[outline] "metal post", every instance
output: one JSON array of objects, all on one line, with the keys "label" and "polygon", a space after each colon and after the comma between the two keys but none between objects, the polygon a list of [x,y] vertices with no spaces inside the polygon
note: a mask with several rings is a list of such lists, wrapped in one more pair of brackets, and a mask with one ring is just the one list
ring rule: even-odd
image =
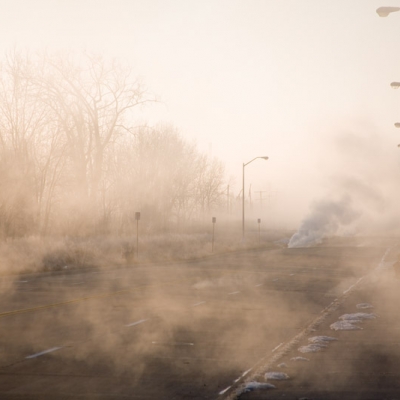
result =
[{"label": "metal post", "polygon": [[137,258],[138,260],[139,252],[139,224],[140,216],[140,212],[136,212],[135,214],[135,218],[137,223],[137,232],[136,249]]},{"label": "metal post", "polygon": [[242,179],[242,237],[244,240],[245,234],[245,189],[245,165],[243,162]]},{"label": "metal post", "polygon": [[230,187],[231,186],[227,185],[227,212],[229,216],[230,212],[230,206],[229,191]]},{"label": "metal post", "polygon": [[212,217],[213,230],[212,237],[212,251],[213,253],[214,245],[214,235],[215,229],[216,217]]}]

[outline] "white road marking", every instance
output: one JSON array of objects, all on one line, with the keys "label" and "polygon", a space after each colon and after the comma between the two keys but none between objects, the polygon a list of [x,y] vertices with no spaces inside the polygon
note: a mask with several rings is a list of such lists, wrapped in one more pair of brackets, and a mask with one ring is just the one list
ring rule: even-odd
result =
[{"label": "white road marking", "polygon": [[345,294],[346,294],[350,291],[363,280],[363,277],[362,277],[360,278],[359,278],[357,282],[351,286],[346,290],[342,293]]},{"label": "white road marking", "polygon": [[273,353],[274,352],[278,349],[284,344],[282,343],[279,344],[279,345],[274,348],[271,352]]},{"label": "white road marking", "polygon": [[240,293],[240,291],[234,291],[236,292],[232,292],[228,293],[228,295],[232,295]]},{"label": "white road marking", "polygon": [[152,341],[152,344],[162,344],[160,345],[164,344],[177,345],[190,346],[194,346],[194,343],[184,342],[173,342],[169,343],[165,342]]},{"label": "white road marking", "polygon": [[[320,325],[332,311],[336,311],[346,298],[345,293],[343,295],[336,299],[328,306],[322,310],[322,315],[318,317],[314,320],[302,331],[298,334],[293,337],[290,341],[286,343],[282,350],[275,355],[269,359],[267,364],[265,364],[263,368],[267,370],[270,368],[290,350],[298,343],[300,339],[304,339],[310,332],[316,331],[316,327]],[[384,260],[386,256],[389,252],[390,248],[384,254],[380,263],[378,267],[367,275],[365,276],[371,276],[375,270],[379,269],[383,264]],[[282,343],[272,350],[272,354],[284,344]],[[351,287],[353,287],[361,282],[364,277],[362,277]],[[257,376],[254,372],[250,378],[251,379],[256,379]],[[224,393],[231,388],[229,387],[218,394]],[[256,365],[265,360],[265,356],[263,359],[259,360]],[[241,394],[245,392],[242,391],[238,391],[237,394]],[[306,272],[305,270],[300,272]],[[351,288],[347,289],[351,291]]]},{"label": "white road marking", "polygon": [[192,305],[192,307],[194,307],[199,306],[199,305],[207,303],[205,302],[207,301],[202,301],[200,302]]},{"label": "white road marking", "polygon": [[232,386],[229,386],[223,390],[219,392],[219,395],[221,395],[227,392],[231,387]]},{"label": "white road marking", "polygon": [[246,370],[242,375],[242,377],[246,376],[252,369],[251,367],[250,369]]},{"label": "white road marking", "polygon": [[25,280],[19,280],[15,282],[20,283],[26,283],[30,281]]},{"label": "white road marking", "polygon": [[263,283],[255,285],[255,287],[258,287],[263,285]]},{"label": "white road marking", "polygon": [[155,356],[151,356],[152,359],[168,359],[177,360],[190,361],[188,360],[203,361],[205,360],[210,361],[224,361],[231,362],[232,360],[233,359],[216,358],[204,357],[206,358],[196,357],[173,357]]},{"label": "white road marking", "polygon": [[26,357],[26,359],[30,359],[35,358],[42,355],[52,352],[56,351],[63,348],[63,346],[61,347],[54,347],[44,351],[31,355]]},{"label": "white road marking", "polygon": [[242,378],[246,376],[252,369],[251,367],[250,369],[249,369],[242,373],[242,375],[233,382],[236,383]]},{"label": "white road marking", "polygon": [[84,282],[79,282],[75,283],[71,283],[74,285],[78,285],[86,283]]},{"label": "white road marking", "polygon": [[147,321],[147,319],[144,319],[137,321],[127,325],[125,326],[129,327],[134,326],[142,323],[146,321]]}]

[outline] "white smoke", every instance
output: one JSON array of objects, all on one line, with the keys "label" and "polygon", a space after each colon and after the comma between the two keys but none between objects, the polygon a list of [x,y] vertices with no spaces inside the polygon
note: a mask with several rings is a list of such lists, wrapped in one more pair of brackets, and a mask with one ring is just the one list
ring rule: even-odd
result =
[{"label": "white smoke", "polygon": [[352,204],[351,197],[347,195],[339,200],[323,200],[316,203],[311,212],[302,222],[299,229],[291,238],[288,245],[289,248],[298,247],[307,247],[321,242],[323,238],[335,235],[339,233],[351,225],[361,216],[361,212],[355,210]]}]

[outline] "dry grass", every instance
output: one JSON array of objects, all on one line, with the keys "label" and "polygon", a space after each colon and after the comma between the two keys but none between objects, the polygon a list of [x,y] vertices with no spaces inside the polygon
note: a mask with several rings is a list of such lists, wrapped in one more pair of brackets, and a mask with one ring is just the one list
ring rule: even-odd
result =
[{"label": "dry grass", "polygon": [[[240,234],[233,234],[228,230],[215,236],[214,247],[212,252],[212,234],[208,232],[204,233],[147,235],[140,238],[138,250],[136,236],[115,237],[105,236],[79,238],[63,237],[32,237],[13,239],[9,239],[0,243],[0,274],[11,274],[28,272],[60,270],[64,268],[100,268],[115,267],[137,263],[178,261],[204,257],[217,254],[249,248],[271,246],[277,246],[276,241],[288,234],[283,232],[277,233],[264,233],[259,243],[257,235],[249,233],[246,241],[242,241]],[[139,249],[139,256],[136,255]]]}]

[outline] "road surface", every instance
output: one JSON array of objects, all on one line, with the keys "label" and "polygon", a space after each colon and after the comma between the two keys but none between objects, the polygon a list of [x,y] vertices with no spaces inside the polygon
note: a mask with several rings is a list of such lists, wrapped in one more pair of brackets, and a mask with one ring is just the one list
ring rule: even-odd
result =
[{"label": "road surface", "polygon": [[72,271],[6,276],[1,279],[0,314],[0,399],[215,399],[230,395],[240,383],[320,316],[321,312],[379,264],[388,249],[388,242],[371,242],[364,246],[343,243],[304,249],[290,249],[278,247],[226,254],[190,262],[135,266],[115,269]]}]

